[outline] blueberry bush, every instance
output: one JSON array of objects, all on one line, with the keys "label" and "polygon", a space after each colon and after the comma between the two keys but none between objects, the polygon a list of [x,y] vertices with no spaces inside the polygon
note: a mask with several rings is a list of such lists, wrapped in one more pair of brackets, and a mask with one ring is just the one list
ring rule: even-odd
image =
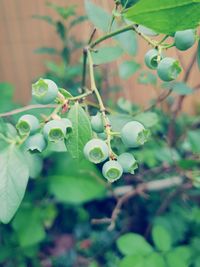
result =
[{"label": "blueberry bush", "polygon": [[[32,99],[30,105],[18,108],[12,101],[12,87],[5,83],[0,85],[2,97],[0,101],[0,198],[0,263],[4,266],[41,266],[138,267],[200,267],[199,251],[200,237],[198,229],[200,225],[199,191],[200,183],[199,159],[200,147],[200,124],[198,107],[195,115],[188,115],[180,112],[185,98],[200,88],[199,83],[193,88],[187,84],[196,61],[200,69],[200,40],[198,27],[200,23],[200,0],[168,0],[164,1],[152,0],[114,0],[111,14],[89,0],[85,0],[86,16],[78,17],[74,6],[64,7],[48,3],[48,8],[53,8],[59,17],[58,22],[47,16],[33,16],[47,22],[56,29],[63,46],[61,50],[51,47],[43,47],[36,50],[37,53],[45,53],[59,56],[60,62],[46,62],[49,71],[32,83]],[[119,78],[127,80],[138,71],[138,83],[153,86],[158,94],[145,109],[121,98],[117,101],[110,99],[105,100],[103,91],[105,75],[104,66],[124,56],[130,57],[118,65]],[[84,43],[77,41],[70,30],[87,19],[94,25],[94,30]],[[148,44],[150,49],[144,54],[144,63],[149,70],[148,72],[134,59],[138,49],[136,35]],[[186,68],[182,65],[181,56],[174,58],[167,56],[167,51],[173,48],[183,53],[192,47],[195,52]],[[82,47],[82,57],[76,65],[71,61],[72,53]],[[107,91],[120,89],[108,84]],[[104,45],[104,41],[112,38],[112,45]],[[100,37],[96,37],[96,31],[100,31]],[[8,105],[14,109],[8,110]]]}]

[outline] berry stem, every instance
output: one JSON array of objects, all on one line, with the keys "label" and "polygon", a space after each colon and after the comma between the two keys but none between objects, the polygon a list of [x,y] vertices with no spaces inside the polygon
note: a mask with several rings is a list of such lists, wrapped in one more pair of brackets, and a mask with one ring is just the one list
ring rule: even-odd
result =
[{"label": "berry stem", "polygon": [[134,31],[145,40],[151,45],[154,47],[158,46],[157,45],[157,42],[154,41],[144,34],[140,32],[137,30],[137,26],[135,24],[131,24],[121,28],[121,29],[111,32],[97,39],[97,40],[90,44],[90,48],[93,48],[100,43],[112,37],[120,34],[124,32],[132,30]]},{"label": "berry stem", "polygon": [[107,143],[109,151],[109,155],[110,159],[114,159],[115,157],[115,155],[112,150],[111,145],[111,126],[107,116],[106,115],[106,109],[104,105],[103,101],[99,92],[96,86],[96,84],[94,74],[94,66],[93,61],[90,50],[88,48],[88,51],[89,69],[91,85],[91,91],[94,92],[98,101],[99,106],[101,114],[102,114],[103,123],[105,128],[105,132],[107,137]]},{"label": "berry stem", "polygon": [[[0,113],[0,118],[12,116],[27,111],[35,109],[57,109],[58,105],[59,106],[59,110],[61,109],[62,105],[54,104],[49,104],[45,105],[41,104],[34,104],[32,105],[28,105],[21,108],[20,108],[10,111],[4,113]],[[68,101],[75,101],[81,99],[83,99],[88,96],[92,94],[91,90],[86,92],[80,95],[66,99]]]}]

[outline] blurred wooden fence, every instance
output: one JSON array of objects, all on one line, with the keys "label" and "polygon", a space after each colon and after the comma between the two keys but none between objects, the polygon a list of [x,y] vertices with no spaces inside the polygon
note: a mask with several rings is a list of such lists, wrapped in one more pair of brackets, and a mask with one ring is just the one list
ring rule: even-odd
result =
[{"label": "blurred wooden fence", "polygon": [[[33,51],[37,48],[44,46],[48,46],[52,43],[60,46],[54,31],[47,23],[32,18],[32,16],[36,14],[41,15],[48,15],[55,16],[55,13],[49,8],[45,6],[45,0],[36,0],[32,1],[22,0],[1,0],[0,3],[0,81],[8,81],[16,86],[15,98],[25,103],[30,97],[30,84],[33,79],[45,71],[44,62],[48,57],[46,56],[34,54]],[[151,98],[155,96],[155,93],[152,89],[142,85],[138,85],[135,77],[132,78],[125,82],[118,79],[117,75],[113,78],[115,82],[120,83],[123,87],[122,96],[145,106]],[[197,93],[192,96],[188,97],[184,104],[184,110],[187,111],[193,112],[196,105],[200,103],[199,98],[200,94]],[[84,0],[52,0],[51,1],[61,5],[72,4],[77,4],[80,14],[84,13]],[[81,29],[77,31],[77,35],[81,33],[80,39],[86,40],[93,27],[86,23],[81,25]],[[142,40],[139,40],[139,52],[136,58],[139,62],[143,63],[144,52],[149,48]],[[195,66],[195,69],[191,75],[189,83],[191,85],[195,85],[200,81],[197,66]],[[102,0],[92,0],[107,9],[111,9],[112,1]],[[195,50],[191,48],[182,58],[184,64],[187,65]],[[173,56],[177,57],[176,51],[174,50],[170,52]],[[112,68],[116,67],[117,62],[112,65]]]}]

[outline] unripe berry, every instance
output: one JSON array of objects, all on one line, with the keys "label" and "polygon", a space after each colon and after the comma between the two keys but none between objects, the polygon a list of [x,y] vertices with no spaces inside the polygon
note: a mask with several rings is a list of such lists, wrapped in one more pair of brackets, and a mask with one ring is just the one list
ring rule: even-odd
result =
[{"label": "unripe berry", "polygon": [[129,173],[134,174],[136,169],[138,168],[137,162],[133,155],[129,153],[121,153],[123,154],[119,155],[117,159],[121,166],[122,166],[124,174],[125,173]]},{"label": "unripe berry", "polygon": [[175,34],[174,38],[175,40],[175,44],[176,48],[183,51],[188,49],[192,47],[194,45],[195,41],[195,31],[193,29],[189,29],[187,30],[181,31],[177,31]]},{"label": "unripe berry", "polygon": [[145,55],[145,62],[146,66],[150,68],[151,69],[156,69],[158,65],[158,60],[157,62],[158,54],[158,50],[154,49],[152,49],[148,51]]},{"label": "unripe berry", "polygon": [[97,136],[102,140],[106,140],[107,138],[107,136],[105,132],[101,132],[103,133],[98,133]]},{"label": "unripe berry", "polygon": [[69,119],[65,118],[62,118],[61,120],[64,124],[64,125],[66,128],[66,133],[70,133],[72,130],[72,123]]},{"label": "unripe berry", "polygon": [[16,126],[16,127],[21,135],[33,134],[34,133],[38,130],[40,125],[39,126],[39,122],[38,120],[35,116],[28,114],[26,115],[22,115],[24,116],[20,117]]},{"label": "unripe berry", "polygon": [[143,125],[140,122],[136,121],[131,121],[124,125],[124,126],[121,131],[121,139],[125,146],[134,148],[144,144],[147,140],[150,134],[149,130],[145,129]]},{"label": "unripe berry", "polygon": [[157,70],[158,76],[159,76],[161,80],[168,82],[176,79],[182,70],[178,61],[172,58],[167,57],[163,59],[162,59],[158,65]]},{"label": "unripe berry", "polygon": [[32,85],[32,95],[37,102],[41,104],[48,104],[53,102],[56,98],[58,94],[58,88],[56,84],[56,83],[49,79],[39,79],[37,82]]},{"label": "unripe berry", "polygon": [[104,161],[108,158],[109,154],[108,146],[107,145],[105,141],[98,139],[95,138],[87,142],[84,148],[84,151],[83,151],[86,158],[90,161],[96,164]]},{"label": "unripe berry", "polygon": [[43,135],[41,133],[37,133],[37,134],[31,136],[27,138],[27,140],[25,142],[25,148],[30,151],[33,152],[41,152],[46,148],[47,144],[45,140]]},{"label": "unripe berry", "polygon": [[68,124],[70,124],[70,121],[67,119],[62,119],[58,120],[52,120],[46,123],[43,129],[43,133],[47,141],[48,140],[51,142],[56,142],[64,140],[65,136],[66,138],[67,130],[72,127]]},{"label": "unripe berry", "polygon": [[103,166],[102,171],[103,175],[108,181],[112,183],[113,182],[119,179],[122,175],[123,171],[122,167],[119,162],[114,160],[109,160],[111,161],[107,161]]},{"label": "unripe berry", "polygon": [[104,130],[104,126],[102,118],[102,114],[98,112],[96,115],[91,117],[91,124],[93,131],[95,131],[97,133],[102,133]]}]

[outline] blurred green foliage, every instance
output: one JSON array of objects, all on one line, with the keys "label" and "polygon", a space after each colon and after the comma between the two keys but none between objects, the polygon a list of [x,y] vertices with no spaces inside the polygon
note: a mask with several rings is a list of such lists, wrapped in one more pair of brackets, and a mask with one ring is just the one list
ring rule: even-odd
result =
[{"label": "blurred green foliage", "polygon": [[[27,153],[27,159],[31,172],[31,179],[23,202],[11,224],[7,225],[0,225],[0,266],[11,267],[41,267],[45,266],[62,267],[84,266],[93,267],[200,267],[200,236],[199,179],[200,125],[199,116],[192,116],[183,114],[178,117],[175,130],[176,138],[173,148],[167,143],[166,138],[170,122],[172,118],[161,109],[153,107],[151,111],[141,113],[141,107],[134,105],[121,97],[118,101],[110,101],[110,107],[123,114],[110,114],[110,120],[114,131],[118,131],[127,122],[134,118],[141,122],[152,131],[151,141],[143,147],[135,150],[135,155],[141,168],[130,184],[137,185],[138,180],[144,182],[181,175],[186,171],[191,173],[195,187],[187,192],[187,199],[183,191],[177,195],[159,215],[158,208],[176,189],[158,193],[150,193],[151,201],[147,199],[138,197],[131,200],[126,205],[121,213],[115,230],[111,232],[107,231],[105,225],[92,225],[90,221],[94,218],[109,218],[116,202],[109,194],[108,188],[98,168],[84,160],[77,162],[64,150],[62,145],[49,147],[43,156]],[[78,24],[87,18],[77,16],[75,7],[63,7],[48,3],[49,8],[53,8],[59,16],[59,20],[55,21],[49,16],[34,16],[49,23],[56,31],[62,44],[60,50],[54,47],[47,47],[39,48],[35,52],[57,57],[58,61],[53,60],[46,62],[47,73],[40,75],[54,80],[61,86],[74,92],[78,91],[81,80],[81,64],[72,65],[72,54],[84,44],[76,40],[70,30]],[[127,79],[139,71],[138,83],[156,86],[157,82],[156,77],[150,72],[142,71],[134,56],[137,50],[136,38],[132,37],[133,42],[132,46],[128,45],[128,54],[132,56],[131,61],[122,61],[119,68],[120,78]],[[105,47],[95,59],[98,64],[110,62],[119,58],[124,52],[123,47],[127,47],[128,35],[118,38],[114,47]],[[8,84],[0,84],[0,112],[4,112],[16,106],[12,101],[13,87]],[[106,23],[107,16],[104,11],[94,8],[87,0],[86,7],[88,16],[93,23],[99,24],[99,14],[104,17]],[[185,84],[176,84],[175,94],[185,95],[192,93],[191,89]],[[116,152],[123,153],[122,141],[118,140],[112,144]],[[127,174],[117,185],[128,185],[131,179]],[[9,118],[9,122],[15,122],[17,117]],[[128,7],[137,1],[128,1]],[[163,86],[163,92],[168,89]],[[126,1],[121,1],[124,6]],[[100,79],[103,73],[99,73]],[[106,88],[110,91],[114,88]]]}]

